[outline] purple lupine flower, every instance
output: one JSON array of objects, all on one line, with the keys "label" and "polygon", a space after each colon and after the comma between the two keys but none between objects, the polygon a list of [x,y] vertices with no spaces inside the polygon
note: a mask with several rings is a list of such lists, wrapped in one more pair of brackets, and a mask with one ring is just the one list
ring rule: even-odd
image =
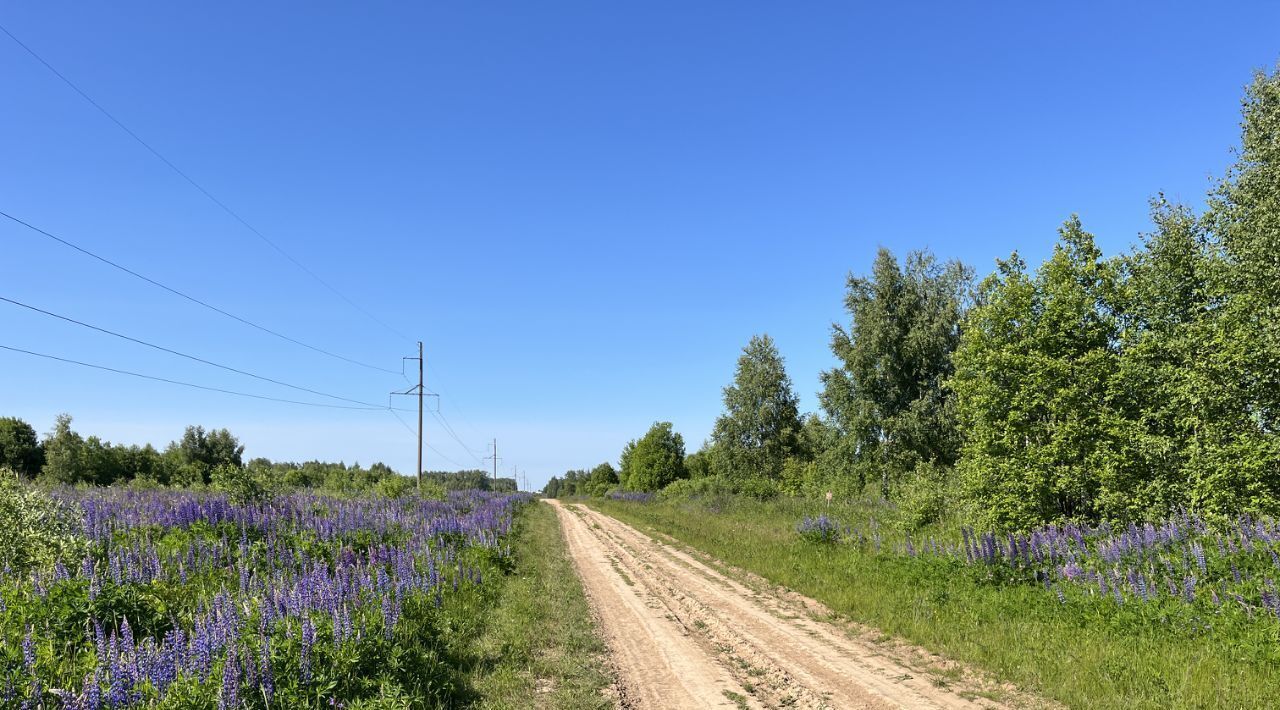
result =
[{"label": "purple lupine flower", "polygon": [[102,696],[100,682],[100,678],[97,671],[86,675],[83,684],[81,707],[85,710],[100,710],[102,706]]},{"label": "purple lupine flower", "polygon": [[270,637],[264,635],[261,640],[261,654],[259,670],[259,684],[263,694],[265,702],[269,707],[274,697],[274,676],[271,657],[270,646]]},{"label": "purple lupine flower", "polygon": [[315,639],[315,630],[309,617],[304,617],[302,623],[300,659],[300,668],[301,678],[303,685],[309,684],[311,679],[311,652]]},{"label": "purple lupine flower", "polygon": [[233,645],[229,651],[224,663],[222,683],[218,706],[220,710],[230,710],[239,707],[240,667],[236,649]]},{"label": "purple lupine flower", "polygon": [[25,670],[30,674],[35,675],[36,658],[35,645],[33,635],[33,628],[28,625],[22,643],[22,650]]}]

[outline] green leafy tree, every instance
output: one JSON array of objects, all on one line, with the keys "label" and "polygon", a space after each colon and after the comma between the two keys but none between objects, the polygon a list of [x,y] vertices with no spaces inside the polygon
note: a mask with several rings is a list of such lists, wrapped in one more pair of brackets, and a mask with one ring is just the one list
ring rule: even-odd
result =
[{"label": "green leafy tree", "polygon": [[733,383],[723,389],[724,414],[717,418],[712,435],[718,473],[736,481],[758,478],[774,480],[780,477],[785,460],[799,451],[799,438],[801,427],[798,410],[798,400],[774,342],[768,335],[752,337],[738,361]]},{"label": "green leafy tree", "polygon": [[74,484],[81,482],[90,482],[85,464],[85,442],[82,436],[71,429],[72,417],[68,414],[60,414],[56,419],[54,428],[45,438],[43,445],[45,453],[45,463],[42,469],[41,478],[52,483]]},{"label": "green leafy tree", "polygon": [[823,373],[820,401],[840,437],[850,439],[842,446],[827,445],[825,451],[852,457],[843,468],[856,464],[879,469],[885,495],[891,474],[911,470],[922,461],[952,465],[959,454],[959,439],[950,393],[943,385],[953,372],[951,356],[960,340],[960,324],[972,292],[972,269],[955,260],[942,265],[927,251],[911,252],[902,266],[889,250],[881,248],[869,277],[849,276],[845,304],[851,318],[850,326],[833,325],[831,347],[841,366]]},{"label": "green leafy tree", "polygon": [[685,467],[689,478],[694,479],[706,478],[714,475],[713,464],[714,453],[709,444],[704,443],[703,448],[698,451],[686,456],[685,461]]},{"label": "green leafy tree", "polygon": [[44,462],[44,453],[35,429],[28,423],[18,418],[6,417],[0,419],[0,467],[7,467],[29,479],[38,475]]},{"label": "green leafy tree", "polygon": [[217,467],[226,465],[241,467],[244,447],[226,428],[208,431],[201,426],[188,426],[180,440],[170,444],[166,454],[170,455],[174,471],[171,475],[177,483],[188,485],[210,483],[212,471]]},{"label": "green leafy tree", "polygon": [[982,282],[980,304],[969,313],[959,348],[954,355],[956,406],[966,436],[959,468],[967,495],[981,521],[996,528],[1024,528],[1059,518],[1093,518],[1108,511],[1100,510],[1100,475],[1116,424],[1106,395],[1118,365],[1119,323],[1114,311],[1119,271],[1116,262],[1103,259],[1093,240],[1074,217],[1064,225],[1052,257],[1032,276],[1016,253],[998,264],[998,272]]},{"label": "green leafy tree", "polygon": [[1216,367],[1211,381],[1220,388],[1219,397],[1231,401],[1227,420],[1206,418],[1200,436],[1203,445],[1193,454],[1203,461],[1202,470],[1192,481],[1191,504],[1202,509],[1223,511],[1246,510],[1275,512],[1280,505],[1280,314],[1280,124],[1280,71],[1269,75],[1259,71],[1246,91],[1242,106],[1242,132],[1239,159],[1212,197],[1206,220],[1229,266],[1216,272],[1212,281],[1225,295],[1220,304],[1214,304]]},{"label": "green leafy tree", "polygon": [[688,477],[684,465],[685,452],[683,437],[674,431],[671,422],[656,422],[642,438],[629,443],[623,454],[620,479],[627,490],[646,491],[657,491],[674,481]]},{"label": "green leafy tree", "polygon": [[619,484],[619,477],[615,468],[610,463],[606,462],[598,465],[589,472],[584,486],[586,494],[597,497],[601,496]]},{"label": "green leafy tree", "polygon": [[559,477],[553,476],[544,487],[542,492],[545,497],[550,498],[558,498],[560,494],[561,484]]}]

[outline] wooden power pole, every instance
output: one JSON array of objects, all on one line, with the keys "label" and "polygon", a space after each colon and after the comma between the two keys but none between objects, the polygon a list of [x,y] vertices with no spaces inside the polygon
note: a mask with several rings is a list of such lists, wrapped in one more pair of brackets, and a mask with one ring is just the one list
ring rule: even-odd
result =
[{"label": "wooden power pole", "polygon": [[423,418],[424,410],[424,399],[426,395],[425,384],[425,359],[422,341],[418,341],[418,354],[416,358],[406,357],[402,360],[417,360],[419,364],[419,380],[417,385],[402,392],[394,391],[391,395],[417,395],[418,401],[417,457],[417,484],[420,491],[424,482],[424,463],[423,458],[424,436]]},{"label": "wooden power pole", "polygon": [[423,417],[425,388],[424,383],[424,366],[423,345],[422,341],[418,341],[419,382],[417,387],[418,401],[418,440],[417,463],[417,477],[418,487],[421,492],[423,485],[423,446],[424,440]]}]

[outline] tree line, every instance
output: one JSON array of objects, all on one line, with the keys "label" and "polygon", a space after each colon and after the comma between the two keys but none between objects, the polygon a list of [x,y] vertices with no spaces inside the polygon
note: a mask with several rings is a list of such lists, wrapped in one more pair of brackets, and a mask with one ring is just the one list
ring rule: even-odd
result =
[{"label": "tree line", "polygon": [[1158,196],[1150,202],[1151,228],[1127,253],[1106,257],[1075,215],[1062,224],[1052,255],[1033,269],[1016,251],[978,282],[972,267],[918,250],[901,259],[881,248],[868,275],[848,277],[845,303],[849,321],[833,326],[829,343],[838,365],[820,375],[819,412],[802,416],[782,358],[768,335],[753,336],[743,350],[732,382],[723,389],[724,408],[707,443],[690,455],[669,422],[660,422],[624,449],[615,479],[575,471],[549,484],[546,495],[596,495],[613,487],[642,491],[721,488],[758,496],[874,493],[895,500],[915,523],[924,525],[954,507],[977,524],[1000,530],[1024,529],[1054,520],[1136,521],[1187,508],[1208,516],[1280,512],[1280,126],[1280,74],[1257,73],[1244,94],[1238,159],[1199,211]]},{"label": "tree line", "polygon": [[[236,493],[239,497],[260,498],[277,489],[314,489],[336,494],[375,492],[396,498],[416,486],[416,479],[401,475],[381,461],[366,468],[357,463],[310,461],[302,462],[272,461],[266,458],[244,459],[245,446],[227,428],[206,430],[203,426],[187,426],[181,437],[160,450],[151,445],[115,445],[96,436],[86,437],[72,429],[72,418],[65,414],[58,416],[52,430],[41,438],[30,424],[17,417],[0,417],[0,470],[6,468],[27,479],[51,485],[115,485],[197,487],[213,487]],[[492,478],[482,470],[424,472],[424,487],[438,495],[450,490],[476,489],[513,492],[517,487],[513,478]]]}]

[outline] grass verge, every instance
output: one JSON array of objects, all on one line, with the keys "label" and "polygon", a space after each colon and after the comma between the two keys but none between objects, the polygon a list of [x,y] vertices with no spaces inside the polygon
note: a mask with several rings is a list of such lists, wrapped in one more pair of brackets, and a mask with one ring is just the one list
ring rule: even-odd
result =
[{"label": "grass verge", "polygon": [[476,708],[608,708],[613,704],[603,691],[611,681],[605,665],[606,648],[595,629],[586,599],[566,547],[555,511],[547,504],[536,503],[526,506],[518,520],[512,544],[516,562],[514,571],[508,576],[483,631],[474,641],[472,655],[477,660],[469,680],[478,696]]},{"label": "grass verge", "polygon": [[1147,618],[1129,610],[1061,603],[1038,587],[985,582],[957,573],[954,567],[911,558],[862,551],[849,546],[812,544],[796,535],[797,502],[718,501],[713,507],[694,502],[630,503],[596,499],[589,505],[643,529],[661,532],[714,557],[823,602],[835,612],[986,672],[990,676],[1069,706],[1081,708],[1273,708],[1280,679],[1276,639],[1245,638],[1213,628],[1183,628],[1162,618]]}]

